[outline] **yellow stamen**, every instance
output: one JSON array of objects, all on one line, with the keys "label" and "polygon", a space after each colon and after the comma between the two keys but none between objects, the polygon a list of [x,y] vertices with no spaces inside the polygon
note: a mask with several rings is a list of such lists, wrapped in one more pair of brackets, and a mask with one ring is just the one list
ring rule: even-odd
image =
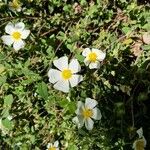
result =
[{"label": "yellow stamen", "polygon": [[51,147],[47,150],[56,150],[56,147]]},{"label": "yellow stamen", "polygon": [[12,37],[16,40],[22,39],[21,38],[21,33],[17,31],[15,31],[14,33],[13,31]]},{"label": "yellow stamen", "polygon": [[83,117],[87,119],[88,118],[92,117],[93,113],[91,109],[87,108],[85,108],[82,113],[83,116],[85,116]]},{"label": "yellow stamen", "polygon": [[91,52],[88,56],[89,61],[94,62],[95,62],[97,58],[97,54],[95,52]]},{"label": "yellow stamen", "polygon": [[72,73],[70,69],[66,69],[62,71],[62,75],[63,79],[67,80],[68,79],[72,77]]},{"label": "yellow stamen", "polygon": [[11,3],[11,8],[12,6],[15,10],[16,9],[20,8],[20,4],[18,0],[13,0],[12,5]]},{"label": "yellow stamen", "polygon": [[135,145],[135,150],[144,150],[144,140],[142,139],[138,139],[140,140],[136,140]]}]

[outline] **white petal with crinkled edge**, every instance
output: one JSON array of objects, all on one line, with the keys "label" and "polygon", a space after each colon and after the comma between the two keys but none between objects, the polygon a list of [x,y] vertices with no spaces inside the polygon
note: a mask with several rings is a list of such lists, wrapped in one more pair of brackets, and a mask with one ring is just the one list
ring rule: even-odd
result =
[{"label": "white petal with crinkled edge", "polygon": [[105,59],[106,55],[106,53],[100,50],[92,48],[92,52],[95,52],[97,55],[97,60],[102,61]]},{"label": "white petal with crinkled edge", "polygon": [[24,47],[25,46],[25,42],[22,40],[18,40],[20,41],[15,41],[13,45],[14,50],[17,51]]},{"label": "white petal with crinkled edge", "polygon": [[22,22],[17,23],[15,25],[15,29],[18,30],[23,30],[25,28],[25,24]]},{"label": "white petal with crinkled edge", "polygon": [[18,12],[19,12],[23,9],[20,7],[16,9],[17,11]]},{"label": "white petal with crinkled edge", "polygon": [[98,108],[94,108],[92,111],[93,113],[92,118],[96,120],[100,120],[102,117],[100,110]]},{"label": "white petal with crinkled edge", "polygon": [[84,62],[87,67],[90,63],[89,59],[87,58],[86,59],[85,57]]},{"label": "white petal with crinkled edge", "polygon": [[84,118],[83,120],[82,116],[77,116],[72,119],[73,123],[74,123],[79,127],[77,128],[82,128],[84,124]]},{"label": "white petal with crinkled edge", "polygon": [[142,138],[143,136],[143,131],[142,127],[136,131],[139,136],[139,138]]},{"label": "white petal with crinkled edge", "polygon": [[59,71],[55,69],[50,69],[48,72],[49,82],[51,83],[55,83],[60,80],[62,79],[61,76],[61,71]]},{"label": "white petal with crinkled edge", "polygon": [[69,91],[69,81],[67,80],[59,80],[54,86],[54,88],[63,92],[68,93]]},{"label": "white petal with crinkled edge", "polygon": [[84,125],[84,120],[83,116],[79,115],[78,117],[79,123],[78,128],[82,128]]},{"label": "white petal with crinkled edge", "polygon": [[12,33],[14,30],[14,26],[11,22],[7,24],[5,28],[5,32],[9,34],[13,34]]},{"label": "white petal with crinkled edge", "polygon": [[55,66],[56,67],[60,70],[63,71],[64,69],[68,69],[68,57],[66,56],[62,56],[64,57],[60,57],[59,59],[53,61],[53,63]]},{"label": "white petal with crinkled edge", "polygon": [[78,115],[82,115],[82,111],[84,107],[84,106],[83,102],[79,101],[78,100],[77,106],[77,110],[74,112]]},{"label": "white petal with crinkled edge", "polygon": [[29,35],[30,34],[30,30],[26,30],[26,29],[21,32],[21,37],[22,39],[26,39]]},{"label": "white petal with crinkled edge", "polygon": [[89,68],[92,69],[96,69],[100,68],[100,62],[96,61],[95,63],[92,62],[89,64]]},{"label": "white petal with crinkled edge", "polygon": [[91,52],[90,48],[85,48],[82,53],[82,55],[86,57],[90,52],[91,54]]},{"label": "white petal with crinkled edge", "polygon": [[59,144],[59,142],[57,141],[55,141],[54,144],[55,147],[57,148]]},{"label": "white petal with crinkled edge", "polygon": [[89,118],[85,120],[85,126],[87,129],[88,130],[92,130],[93,128],[94,123],[92,119],[90,118]]},{"label": "white petal with crinkled edge", "polygon": [[73,72],[71,73],[76,73],[80,71],[81,69],[79,62],[78,63],[77,59],[72,59],[69,64],[69,69]]},{"label": "white petal with crinkled edge", "polygon": [[51,148],[49,147],[52,146],[51,142],[50,144],[49,142],[47,145],[47,148]]},{"label": "white petal with crinkled edge", "polygon": [[85,103],[85,107],[92,109],[99,103],[95,100],[90,98],[86,98]]},{"label": "white petal with crinkled edge", "polygon": [[79,82],[83,81],[83,77],[80,75],[72,75],[72,76],[69,80],[71,87],[76,87],[74,86],[78,85]]},{"label": "white petal with crinkled edge", "polygon": [[136,142],[135,140],[132,147],[134,150],[135,150]]},{"label": "white petal with crinkled edge", "polygon": [[146,147],[147,142],[144,136],[143,137],[144,143],[144,147]]},{"label": "white petal with crinkled edge", "polygon": [[10,35],[5,35],[1,37],[2,40],[4,44],[9,45],[7,46],[11,46],[14,41]]}]

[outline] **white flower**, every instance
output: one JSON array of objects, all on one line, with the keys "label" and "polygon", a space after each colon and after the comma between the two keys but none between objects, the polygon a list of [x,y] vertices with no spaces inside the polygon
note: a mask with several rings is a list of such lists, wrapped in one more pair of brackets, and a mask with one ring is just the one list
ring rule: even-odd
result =
[{"label": "white flower", "polygon": [[133,149],[136,150],[144,150],[144,147],[146,147],[146,142],[147,144],[145,137],[143,135],[143,129],[141,128],[137,130],[137,135],[138,133],[139,137],[133,144]]},{"label": "white flower", "polygon": [[49,81],[54,84],[54,88],[61,91],[66,92],[66,93],[69,92],[70,85],[72,87],[74,87],[80,82],[83,80],[83,77],[80,75],[75,74],[78,73],[81,69],[81,68],[77,60],[78,59],[72,59],[68,65],[68,57],[66,56],[64,56],[58,59],[53,61],[54,66],[58,68],[59,70],[54,69],[50,69],[48,72]]},{"label": "white flower", "polygon": [[90,50],[90,48],[85,48],[82,53],[83,56],[85,57],[84,62],[87,67],[88,65],[90,69],[95,69],[93,68],[97,69],[95,68],[100,68],[100,62],[103,61],[106,56],[106,53],[105,53],[100,50],[93,48]]},{"label": "white flower", "polygon": [[20,12],[22,8],[21,7],[22,4],[21,4],[19,0],[14,0],[11,2],[9,2],[9,6],[10,10],[14,11],[15,13],[15,11]]},{"label": "white flower", "polygon": [[93,125],[94,125],[93,119],[98,120],[100,120],[102,116],[100,110],[95,106],[99,103],[95,100],[90,98],[86,98],[85,103],[84,105],[81,101],[78,101],[76,113],[77,115],[74,119],[73,117],[73,122],[77,124],[78,126],[78,128],[84,127],[83,126],[85,123],[85,127],[89,130],[92,130],[93,129]]},{"label": "white flower", "polygon": [[59,142],[57,141],[55,141],[54,144],[50,143],[48,143],[47,148],[47,150],[59,150],[59,147],[58,149]]},{"label": "white flower", "polygon": [[23,39],[26,39],[30,33],[30,30],[25,29],[25,26],[23,22],[18,22],[20,23],[16,23],[14,26],[12,23],[8,23],[5,28],[5,32],[9,35],[5,35],[1,37],[1,38],[6,45],[11,46],[13,43],[13,49],[14,47],[15,51],[17,51],[25,46],[25,41],[24,43]]}]

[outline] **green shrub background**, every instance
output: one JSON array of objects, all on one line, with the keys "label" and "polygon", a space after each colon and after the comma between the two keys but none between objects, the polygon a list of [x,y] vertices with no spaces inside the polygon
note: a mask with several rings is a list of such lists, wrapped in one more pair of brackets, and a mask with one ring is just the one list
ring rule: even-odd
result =
[{"label": "green shrub background", "polygon": [[[27,38],[25,48],[16,53],[12,48],[5,45],[0,40],[0,117],[3,121],[5,135],[0,129],[0,149],[30,150],[34,150],[46,149],[46,145],[50,142],[59,140],[61,149],[74,150],[82,149],[83,150],[128,150],[132,149],[132,145],[137,136],[136,131],[138,128],[143,127],[145,137],[147,141],[147,149],[150,149],[150,105],[149,101],[150,93],[150,45],[145,43],[142,38],[143,34],[150,31],[150,5],[146,2],[121,0],[65,0],[22,0],[23,8],[21,12],[13,12],[9,9],[7,0],[0,0],[0,36],[5,34],[5,26],[10,22],[16,23],[22,21],[31,32],[30,36]],[[52,65],[53,60],[65,55],[77,58],[82,66],[82,73],[84,76],[84,81],[76,87],[72,89],[69,94],[65,94],[54,89],[48,80],[47,72]],[[76,102],[80,100],[84,101],[86,97],[95,98],[99,103],[98,107],[100,108],[102,115],[101,121],[95,122],[93,131],[88,131],[84,128],[78,130],[71,120],[75,116]],[[85,47],[102,49],[107,56],[100,69],[96,70],[91,70],[85,67],[81,53]],[[7,119],[8,116],[12,116],[12,120]],[[141,44],[138,48],[137,44]],[[70,101],[66,98],[69,97]]]}]

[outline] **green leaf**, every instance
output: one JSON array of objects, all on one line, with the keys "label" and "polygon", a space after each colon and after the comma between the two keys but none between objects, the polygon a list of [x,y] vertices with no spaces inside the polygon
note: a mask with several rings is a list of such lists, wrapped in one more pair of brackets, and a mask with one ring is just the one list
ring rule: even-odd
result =
[{"label": "green leaf", "polygon": [[84,56],[80,55],[81,54],[76,54],[75,57],[79,60],[77,61],[84,62]]},{"label": "green leaf", "polygon": [[74,113],[76,109],[76,102],[71,102],[66,99],[64,99],[60,101],[59,104],[59,105],[63,108],[68,112],[71,114],[75,114]]},{"label": "green leaf", "polygon": [[40,96],[45,100],[49,99],[48,98],[48,89],[47,85],[43,82],[38,84],[38,88],[37,89]]},{"label": "green leaf", "polygon": [[7,119],[2,120],[2,125],[6,128],[10,130],[13,128],[13,124],[12,121],[6,118]]},{"label": "green leaf", "polygon": [[2,76],[1,78],[0,76],[0,86],[4,84],[6,81],[7,77],[6,76]]},{"label": "green leaf", "polygon": [[150,50],[150,44],[149,45],[145,45],[141,47],[145,50]]},{"label": "green leaf", "polygon": [[8,107],[6,106],[10,107],[11,107],[11,106],[13,102],[13,97],[10,93],[10,95],[7,95],[4,99],[4,107]]},{"label": "green leaf", "polygon": [[75,145],[70,145],[68,148],[68,150],[78,150],[78,147]]},{"label": "green leaf", "polygon": [[9,115],[9,110],[10,109],[7,108],[3,109],[2,114],[2,118],[7,118]]},{"label": "green leaf", "polygon": [[68,110],[70,114],[74,114],[74,113],[76,109],[76,103],[74,102],[69,102],[68,106]]},{"label": "green leaf", "polygon": [[5,68],[1,63],[0,66],[0,75],[5,69]]},{"label": "green leaf", "polygon": [[122,30],[126,35],[131,33],[132,31],[130,27],[123,27]]},{"label": "green leaf", "polygon": [[64,99],[60,101],[59,104],[62,108],[68,108],[66,106],[68,105],[69,101],[66,99]]},{"label": "green leaf", "polygon": [[146,23],[148,24],[145,24],[142,28],[148,31],[150,31],[150,23]]}]

